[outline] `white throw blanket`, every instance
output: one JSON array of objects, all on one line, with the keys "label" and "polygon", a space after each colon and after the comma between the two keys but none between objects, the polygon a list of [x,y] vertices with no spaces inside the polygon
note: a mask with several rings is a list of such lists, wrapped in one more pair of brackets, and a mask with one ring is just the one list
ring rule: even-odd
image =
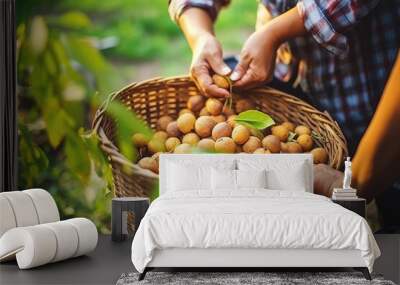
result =
[{"label": "white throw blanket", "polygon": [[176,248],[227,248],[320,249],[359,249],[367,266],[371,272],[374,261],[381,254],[367,222],[362,217],[334,203],[327,198],[322,196],[304,192],[282,191],[259,189],[250,189],[230,192],[209,193],[198,191],[190,191],[174,192],[165,194],[154,201],[142,221],[134,238],[132,246],[132,261],[136,269],[141,273],[152,258],[155,249]]}]

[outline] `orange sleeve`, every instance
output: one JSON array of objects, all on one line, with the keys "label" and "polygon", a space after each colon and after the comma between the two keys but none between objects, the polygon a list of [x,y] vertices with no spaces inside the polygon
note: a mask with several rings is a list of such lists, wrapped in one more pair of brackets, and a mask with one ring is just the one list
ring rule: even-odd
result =
[{"label": "orange sleeve", "polygon": [[354,185],[358,190],[359,195],[370,200],[393,184],[396,178],[399,178],[400,174],[399,170],[400,164],[400,52],[396,61],[372,120],[357,149],[353,162],[353,169]]}]

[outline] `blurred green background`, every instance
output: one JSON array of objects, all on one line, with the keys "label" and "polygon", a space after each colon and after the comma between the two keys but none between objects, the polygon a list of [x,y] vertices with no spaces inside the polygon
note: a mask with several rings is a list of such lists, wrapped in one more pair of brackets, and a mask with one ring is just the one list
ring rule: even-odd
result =
[{"label": "blurred green background", "polygon": [[[173,76],[187,73],[190,65],[191,53],[179,29],[168,17],[168,0],[118,0],[108,1],[86,0],[61,0],[57,1],[43,0],[17,1],[17,45],[19,151],[19,189],[41,187],[50,191],[58,204],[62,218],[81,216],[91,218],[103,234],[110,231],[110,200],[113,195],[112,178],[106,159],[97,146],[97,138],[90,130],[90,124],[96,110],[109,94],[129,83],[159,76]],[[244,41],[253,30],[255,25],[257,0],[245,1],[233,1],[229,8],[221,12],[216,27],[216,33],[224,48],[225,55],[238,54]],[[140,124],[130,128],[141,128]]]}]

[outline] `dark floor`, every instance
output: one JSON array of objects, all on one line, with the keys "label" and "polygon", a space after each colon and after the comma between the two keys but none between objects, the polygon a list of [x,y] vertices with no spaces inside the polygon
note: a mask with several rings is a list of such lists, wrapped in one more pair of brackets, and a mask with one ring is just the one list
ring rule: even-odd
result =
[{"label": "dark floor", "polygon": [[130,258],[131,241],[127,241],[119,243],[112,242],[110,236],[100,235],[98,244],[96,250],[87,256],[83,256],[27,270],[19,270],[17,266],[16,262],[11,262],[0,264],[0,285],[29,284],[100,284],[115,284],[122,273],[135,271]]},{"label": "dark floor", "polygon": [[[130,272],[135,271],[130,259],[130,250],[131,240],[119,243],[112,242],[110,236],[100,235],[97,248],[94,252],[88,255],[28,270],[19,270],[15,262],[0,264],[0,285],[20,284],[115,284],[121,274],[125,272]],[[396,283],[400,283],[400,235],[375,235],[383,256],[376,261],[374,269],[375,273],[383,274],[386,279],[394,281]],[[312,271],[315,269],[307,269],[307,271]]]}]

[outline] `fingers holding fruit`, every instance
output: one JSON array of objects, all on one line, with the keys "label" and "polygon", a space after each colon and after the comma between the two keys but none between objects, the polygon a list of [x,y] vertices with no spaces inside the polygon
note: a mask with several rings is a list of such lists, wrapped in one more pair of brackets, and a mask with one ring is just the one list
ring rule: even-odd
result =
[{"label": "fingers holding fruit", "polygon": [[233,82],[234,80],[234,86],[244,88],[249,88],[260,85],[268,81],[272,78],[275,63],[276,53],[278,43],[272,35],[266,28],[261,28],[252,34],[245,43],[242,50],[238,64],[230,77]]},{"label": "fingers holding fruit", "polygon": [[203,94],[208,97],[228,97],[229,93],[226,89],[219,87],[213,81],[211,74],[217,73],[223,75],[228,75],[231,71],[229,67],[223,62],[223,58],[222,49],[220,44],[215,37],[210,34],[199,39],[197,44],[193,51],[193,57],[190,71],[190,75],[196,83]]}]

